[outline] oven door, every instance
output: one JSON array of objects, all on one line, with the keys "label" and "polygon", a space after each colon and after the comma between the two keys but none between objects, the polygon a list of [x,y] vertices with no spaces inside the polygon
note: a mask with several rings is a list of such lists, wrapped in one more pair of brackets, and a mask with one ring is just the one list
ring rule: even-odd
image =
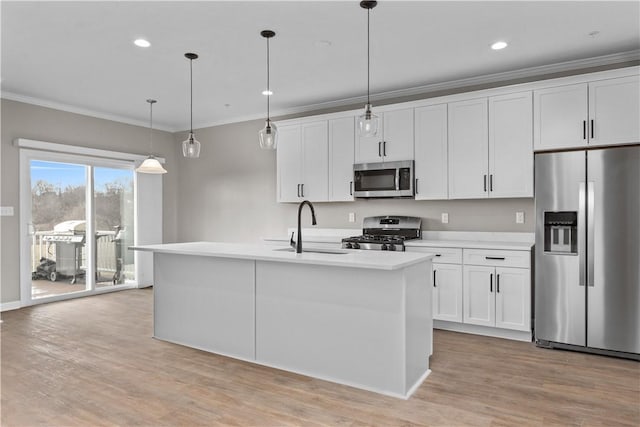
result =
[{"label": "oven door", "polygon": [[401,162],[354,164],[354,196],[361,198],[386,197],[414,197],[413,161],[403,161]]}]

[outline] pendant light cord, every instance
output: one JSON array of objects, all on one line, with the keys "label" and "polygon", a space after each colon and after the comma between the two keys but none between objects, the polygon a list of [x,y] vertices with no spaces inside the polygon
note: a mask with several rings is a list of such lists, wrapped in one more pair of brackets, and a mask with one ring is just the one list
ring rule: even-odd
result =
[{"label": "pendant light cord", "polygon": [[193,86],[192,67],[192,63],[193,59],[190,59],[190,133],[193,134]]},{"label": "pendant light cord", "polygon": [[271,121],[270,120],[270,70],[270,57],[269,42],[269,38],[267,38],[267,122]]},{"label": "pendant light cord", "polygon": [[367,104],[370,104],[370,13],[371,9],[367,9]]},{"label": "pendant light cord", "polygon": [[153,103],[151,102],[149,102],[150,106],[150,150],[152,154],[153,152],[153,137],[152,135],[153,131],[152,122],[153,124],[152,117]]}]

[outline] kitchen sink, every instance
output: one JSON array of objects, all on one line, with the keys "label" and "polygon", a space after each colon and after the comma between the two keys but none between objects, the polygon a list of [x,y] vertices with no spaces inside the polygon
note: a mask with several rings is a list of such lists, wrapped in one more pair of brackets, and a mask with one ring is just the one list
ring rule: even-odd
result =
[{"label": "kitchen sink", "polygon": [[[319,248],[315,249],[303,249],[302,252],[305,253],[311,253],[332,254],[348,254],[348,252],[347,251],[343,251],[327,249],[322,249]],[[288,248],[282,248],[274,249],[274,251],[291,252],[295,252],[296,250],[297,249],[290,247],[286,247]]]}]

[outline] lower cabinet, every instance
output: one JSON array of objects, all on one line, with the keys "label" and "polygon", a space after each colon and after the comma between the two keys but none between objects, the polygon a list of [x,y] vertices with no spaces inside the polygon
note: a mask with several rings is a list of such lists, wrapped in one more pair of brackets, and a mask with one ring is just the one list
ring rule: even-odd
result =
[{"label": "lower cabinet", "polygon": [[437,264],[433,263],[433,291],[432,295],[433,309],[432,313],[433,319],[457,322],[462,322],[463,294],[462,269],[461,265],[447,264]]},{"label": "lower cabinet", "polygon": [[520,268],[465,265],[463,269],[463,323],[525,331],[530,330],[530,269]]}]

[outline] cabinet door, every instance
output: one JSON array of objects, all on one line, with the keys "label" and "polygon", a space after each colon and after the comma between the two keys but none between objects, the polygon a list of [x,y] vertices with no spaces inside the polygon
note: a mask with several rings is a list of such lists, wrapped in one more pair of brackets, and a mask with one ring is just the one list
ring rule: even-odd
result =
[{"label": "cabinet door", "polygon": [[402,110],[388,111],[383,114],[383,144],[382,149],[383,153],[383,161],[405,161],[414,159],[414,109],[404,109]]},{"label": "cabinet door", "polygon": [[439,104],[415,109],[415,180],[415,200],[448,199],[447,138],[447,104]]},{"label": "cabinet door", "polygon": [[433,278],[434,282],[432,299],[433,303],[433,319],[457,322],[462,322],[462,290],[462,266],[449,264],[433,264],[434,277]]},{"label": "cabinet door", "polygon": [[587,145],[587,84],[583,83],[539,90],[534,91],[534,147],[535,151],[577,147],[583,147]]},{"label": "cabinet door", "polygon": [[382,150],[382,146],[384,126],[384,122],[382,113],[372,112],[380,117],[380,126],[376,136],[368,137],[362,137],[356,132],[355,155],[355,163],[370,163],[381,162],[383,161]]},{"label": "cabinet door", "polygon": [[295,202],[300,201],[299,192],[301,181],[301,129],[298,124],[293,126],[282,127],[278,129],[277,162],[277,174],[278,202]]},{"label": "cabinet door", "polygon": [[532,91],[489,98],[489,197],[503,198],[516,197],[533,197],[533,136]]},{"label": "cabinet door", "polygon": [[589,145],[602,145],[636,143],[640,140],[640,76],[627,77],[605,80],[589,83]]},{"label": "cabinet door", "polygon": [[525,331],[530,331],[531,303],[530,269],[508,268],[496,267],[495,287],[496,303],[496,312],[495,317],[496,323],[495,327]]},{"label": "cabinet door", "polygon": [[495,326],[495,268],[482,266],[464,266],[463,271],[464,275],[463,280],[463,323],[487,326]]},{"label": "cabinet door", "polygon": [[329,120],[329,201],[353,201],[353,175],[354,153],[355,129],[355,121],[354,117],[347,117],[343,118]]},{"label": "cabinet door", "polygon": [[312,201],[328,201],[328,126],[327,121],[323,121],[307,124],[303,124],[301,128],[302,134],[302,170],[301,193],[302,199],[306,199]]},{"label": "cabinet door", "polygon": [[479,198],[488,198],[488,131],[487,98],[473,100],[457,102],[448,104],[448,133],[449,137],[448,150],[449,199]]}]

